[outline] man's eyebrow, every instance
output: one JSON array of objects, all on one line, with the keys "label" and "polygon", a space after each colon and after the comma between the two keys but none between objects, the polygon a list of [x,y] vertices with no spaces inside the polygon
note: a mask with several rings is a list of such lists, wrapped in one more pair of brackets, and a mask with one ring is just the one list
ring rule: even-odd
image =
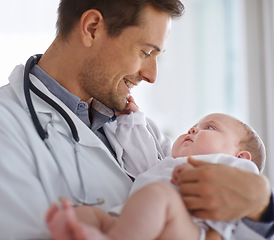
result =
[{"label": "man's eyebrow", "polygon": [[152,47],[155,51],[159,52],[163,52],[166,50],[161,50],[157,45],[149,43],[144,44],[149,47]]}]

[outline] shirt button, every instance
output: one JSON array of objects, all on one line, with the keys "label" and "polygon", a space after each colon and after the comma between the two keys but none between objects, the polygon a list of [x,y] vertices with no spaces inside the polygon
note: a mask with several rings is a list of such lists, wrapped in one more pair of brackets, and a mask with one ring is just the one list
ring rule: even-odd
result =
[{"label": "shirt button", "polygon": [[78,109],[82,110],[86,108],[87,107],[85,103],[79,103],[78,105]]}]

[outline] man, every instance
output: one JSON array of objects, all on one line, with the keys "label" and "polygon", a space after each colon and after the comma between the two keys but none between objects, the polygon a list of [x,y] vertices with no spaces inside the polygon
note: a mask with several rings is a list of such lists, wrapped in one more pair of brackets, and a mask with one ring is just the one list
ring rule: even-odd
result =
[{"label": "man", "polygon": [[[31,91],[31,98],[35,111],[43,129],[48,135],[44,143],[38,135],[31,118],[25,98],[27,91],[23,92],[24,65],[17,66],[10,77],[10,84],[0,89],[0,141],[1,151],[0,174],[2,178],[0,182],[1,199],[0,231],[2,239],[48,239],[49,235],[44,222],[44,215],[49,206],[60,197],[67,197],[77,205],[84,203],[101,203],[104,198],[103,209],[109,210],[125,201],[132,183],[130,173],[117,161],[105,135],[103,126],[105,122],[115,120],[114,110],[126,111],[127,99],[133,86],[143,80],[151,83],[155,82],[157,69],[156,58],[164,49],[170,29],[171,18],[182,15],[183,7],[179,1],[175,0],[158,1],[154,0],[118,0],[114,1],[98,0],[61,0],[57,25],[57,37],[36,65],[30,69],[30,74],[26,73],[33,85],[63,108],[70,118],[70,127],[58,111]],[[197,161],[195,172],[183,175],[181,188],[187,207],[203,217],[226,219],[239,218],[245,216],[257,221],[273,206],[269,184],[265,179],[257,176],[240,174],[233,169],[217,167],[222,171],[221,175],[214,174],[214,168],[210,165],[203,166]],[[160,132],[156,126],[150,121],[151,128],[158,140],[164,153],[170,143]],[[80,218],[86,221],[91,217],[88,213],[89,206],[80,206],[75,209]],[[211,189],[202,186],[213,177],[218,178],[219,186]],[[230,189],[231,177],[239,182],[236,189]],[[75,125],[79,136],[74,138],[75,132],[71,122]],[[254,226],[270,226],[267,224],[254,222]],[[212,208],[203,209],[204,202]],[[199,185],[198,177],[206,182]],[[223,202],[229,200],[225,209]],[[251,231],[245,224],[241,227]],[[269,223],[273,222],[273,216],[271,215]],[[202,193],[196,200],[197,192]]]}]

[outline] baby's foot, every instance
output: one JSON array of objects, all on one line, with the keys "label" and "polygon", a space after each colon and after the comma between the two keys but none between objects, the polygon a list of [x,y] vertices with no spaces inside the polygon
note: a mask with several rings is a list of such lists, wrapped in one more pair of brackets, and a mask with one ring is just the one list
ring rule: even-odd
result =
[{"label": "baby's foot", "polygon": [[75,240],[110,240],[107,236],[98,229],[94,227],[83,224],[71,223],[71,229],[73,233],[74,237]]}]

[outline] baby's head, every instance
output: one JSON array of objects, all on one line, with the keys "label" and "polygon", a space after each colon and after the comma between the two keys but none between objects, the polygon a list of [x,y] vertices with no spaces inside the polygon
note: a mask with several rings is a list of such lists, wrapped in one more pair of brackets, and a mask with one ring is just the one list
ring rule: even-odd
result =
[{"label": "baby's head", "polygon": [[174,143],[172,149],[172,155],[174,158],[194,155],[223,153],[235,156],[239,158],[243,158],[251,160],[255,163],[260,171],[263,169],[265,161],[265,148],[263,142],[257,134],[252,128],[235,118],[225,114],[215,113],[206,116],[203,118],[189,130],[187,134],[184,134],[178,137]]}]

